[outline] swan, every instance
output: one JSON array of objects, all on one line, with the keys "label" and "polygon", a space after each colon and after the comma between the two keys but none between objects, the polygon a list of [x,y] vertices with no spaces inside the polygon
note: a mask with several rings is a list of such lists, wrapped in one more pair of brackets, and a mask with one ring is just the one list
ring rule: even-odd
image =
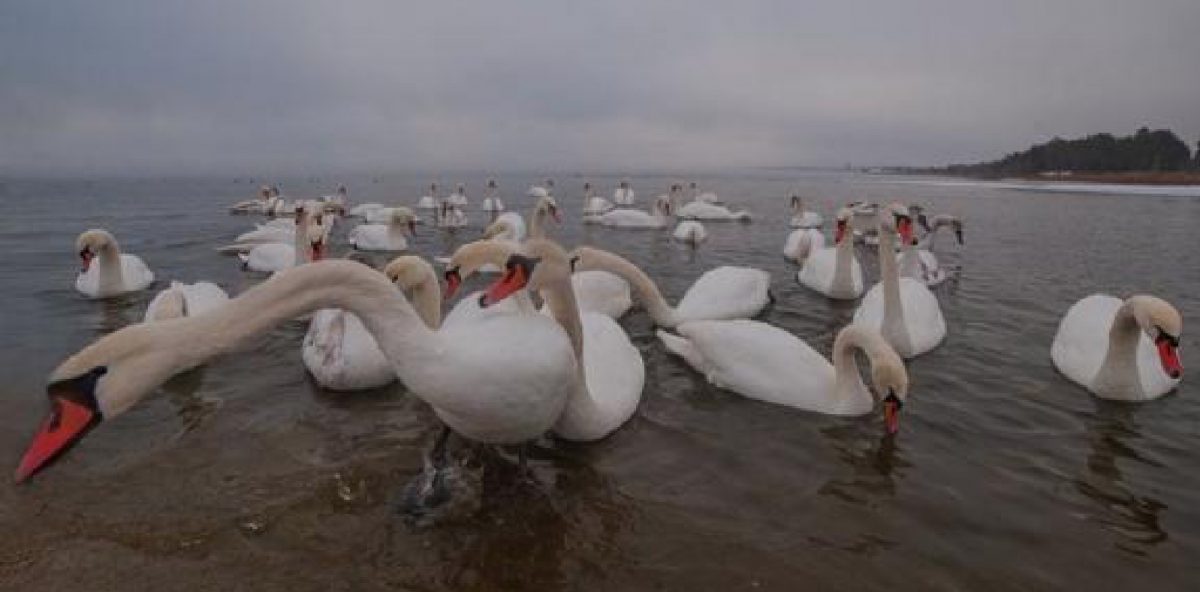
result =
[{"label": "swan", "polygon": [[749,222],[752,218],[749,212],[742,210],[735,212],[723,206],[700,201],[692,201],[678,208],[677,214],[680,218],[709,221],[734,221]]},{"label": "swan", "polygon": [[790,223],[791,228],[820,228],[824,221],[822,216],[818,213],[804,209],[803,200],[797,195],[792,195],[790,203],[793,214]]},{"label": "swan", "polygon": [[504,205],[500,198],[496,181],[493,179],[489,179],[485,188],[484,199],[482,203],[482,208],[484,211],[495,212],[505,211]]},{"label": "swan", "polygon": [[939,229],[946,228],[951,229],[954,233],[957,242],[960,246],[964,244],[963,233],[963,223],[959,218],[951,215],[942,214],[934,216],[928,224],[924,225],[927,232],[924,238],[927,242],[925,248],[932,252],[934,248],[934,243]]},{"label": "swan", "polygon": [[[571,279],[577,304],[582,311],[598,313],[617,319],[624,315],[632,306],[630,286],[626,281],[610,272],[598,270],[585,270],[573,272]],[[503,269],[510,255],[522,252],[523,247],[518,243],[511,241],[481,240],[461,246],[447,263],[444,275],[447,286],[445,297],[452,298],[465,279],[478,272],[485,272],[491,269]],[[469,297],[460,300],[447,317],[447,321],[469,318],[479,313],[477,298]],[[514,309],[524,312],[535,312],[531,301],[522,293],[504,303],[515,302]]]},{"label": "swan", "polygon": [[524,245],[526,254],[514,254],[508,258],[505,274],[491,285],[480,300],[480,305],[486,307],[522,289],[542,294],[551,315],[561,326],[570,339],[578,363],[572,369],[577,377],[566,405],[553,430],[559,437],[574,441],[594,441],[604,438],[627,422],[637,409],[644,386],[645,366],[641,355],[624,331],[612,318],[599,313],[581,312],[575,300],[575,291],[570,281],[571,273],[567,255],[558,245],[548,240],[534,239]]},{"label": "swan", "polygon": [[344,207],[348,199],[348,188],[343,184],[339,184],[334,194],[330,195],[324,195],[321,197],[321,201],[328,206],[340,206]]},{"label": "swan", "polygon": [[[822,247],[811,249],[796,277],[801,284],[834,299],[855,299],[862,295],[864,288],[864,282],[862,268],[855,255],[850,226],[855,214],[850,208],[842,208],[837,215],[834,238],[834,247],[823,248],[823,235],[821,239]],[[814,230],[800,230],[795,232],[807,233],[818,232]],[[785,257],[787,253],[785,244]]]},{"label": "swan", "polygon": [[614,190],[612,202],[617,206],[630,206],[635,204],[636,199],[636,195],[634,191],[631,187],[628,179],[624,179],[619,182],[618,188]]},{"label": "swan", "polygon": [[521,215],[515,212],[505,212],[497,217],[484,231],[484,238],[496,240],[505,240],[519,242],[524,241],[527,235],[526,225]]},{"label": "swan", "polygon": [[700,222],[692,220],[685,220],[678,223],[673,233],[673,238],[677,240],[691,245],[696,246],[703,242],[707,239],[707,233],[705,228]]},{"label": "swan", "polygon": [[824,235],[820,230],[812,228],[794,230],[790,233],[785,241],[783,252],[785,259],[804,265],[810,255],[824,249],[825,241]]},{"label": "swan", "polygon": [[488,444],[517,444],[539,436],[552,427],[562,413],[575,380],[575,356],[571,341],[556,322],[542,315],[495,315],[482,322],[432,331],[383,275],[356,262],[332,260],[303,265],[280,273],[217,308],[196,316],[131,325],[102,337],[63,362],[50,375],[47,390],[51,403],[49,415],[40,425],[14,474],[18,482],[27,480],[73,446],[92,428],[117,418],[174,375],[197,366],[217,356],[249,345],[257,336],[282,323],[321,308],[342,308],[359,316],[411,393],[428,403],[446,425],[464,437]]},{"label": "swan", "polygon": [[613,209],[614,207],[613,203],[601,197],[596,196],[593,188],[590,182],[585,182],[584,187],[584,203],[582,211],[583,215],[597,215],[605,213]]},{"label": "swan", "polygon": [[531,190],[530,197],[538,197],[532,212],[528,229],[528,238],[546,238],[547,219],[551,219],[556,223],[562,224],[562,215],[555,199],[544,192],[538,192]]},{"label": "swan", "polygon": [[417,207],[419,209],[438,209],[439,205],[438,191],[438,187],[437,183],[431,183],[429,187],[429,194],[421,197],[418,202]]},{"label": "swan", "polygon": [[698,188],[697,183],[693,181],[689,183],[688,192],[691,197],[691,202],[695,202],[711,204],[720,204],[721,202],[720,198],[715,193],[709,192],[700,192]]},{"label": "swan", "polygon": [[1123,301],[1105,294],[1094,294],[1078,301],[1067,312],[1059,326],[1051,348],[1051,357],[1056,368],[1069,379],[1081,385],[1100,398],[1124,401],[1146,401],[1155,399],[1175,389],[1181,380],[1183,369],[1179,359],[1178,349],[1182,328],[1182,319],[1178,311],[1166,301],[1150,295],[1135,295]]},{"label": "swan", "polygon": [[761,401],[819,413],[843,416],[857,416],[869,413],[875,405],[871,392],[863,382],[855,358],[855,350],[863,351],[870,363],[872,387],[881,400],[887,433],[892,434],[898,432],[900,411],[907,398],[909,383],[903,361],[876,330],[851,324],[839,332],[833,346],[832,363],[806,343],[790,333],[772,325],[750,320],[697,321],[680,324],[677,336],[658,329],[657,335],[668,351],[680,357],[715,386]]},{"label": "swan", "polygon": [[652,212],[626,208],[616,208],[602,215],[585,217],[584,222],[619,228],[657,229],[666,228],[670,223],[671,202],[667,196],[661,196],[654,201]]},{"label": "swan", "polygon": [[364,218],[368,216],[372,211],[384,208],[385,206],[379,203],[365,203],[352,207],[349,211],[348,216]]},{"label": "swan", "polygon": [[[302,360],[315,381],[324,388],[337,391],[365,390],[384,386],[396,380],[395,370],[359,317],[347,310],[326,308],[314,313],[302,345]],[[396,258],[385,267],[383,274],[404,292],[409,293],[412,307],[429,329],[436,330],[440,327],[440,289],[433,267],[418,257],[409,255]]]},{"label": "swan", "polygon": [[450,205],[461,208],[465,207],[469,204],[465,191],[465,185],[462,183],[458,183],[456,187],[455,192],[449,195],[446,200]]},{"label": "swan", "polygon": [[438,227],[452,230],[464,227],[468,224],[467,216],[459,207],[451,204],[447,201],[442,203],[439,209],[439,214],[437,222]]},{"label": "swan", "polygon": [[408,248],[406,234],[415,234],[415,216],[412,210],[406,207],[390,208],[391,218],[388,224],[364,224],[357,226],[351,230],[348,239],[353,248],[364,251],[402,251]]},{"label": "swan", "polygon": [[223,304],[229,300],[227,293],[220,287],[210,282],[199,282],[188,284],[172,280],[170,287],[161,291],[151,300],[144,315],[144,322],[160,321],[173,318],[193,316],[207,312]]},{"label": "swan", "polygon": [[319,260],[323,257],[327,232],[321,221],[321,216],[308,213],[306,208],[301,208],[296,219],[297,226],[294,236],[293,244],[267,243],[255,246],[247,253],[239,255],[244,267],[249,270],[261,272],[274,272],[293,267],[301,263]]},{"label": "swan", "polygon": [[89,298],[106,298],[145,289],[154,281],[154,275],[141,258],[135,255],[121,253],[119,245],[115,237],[104,229],[91,229],[80,234],[76,241],[76,249],[82,262],[82,268],[76,279],[76,289]]},{"label": "swan", "polygon": [[[929,286],[936,286],[944,282],[948,276],[945,269],[941,267],[937,258],[932,252],[938,231],[943,228],[953,230],[958,244],[962,246],[962,223],[958,218],[948,215],[937,215],[929,222],[923,213],[918,213],[917,219],[926,232],[919,243],[915,241],[903,246],[899,258],[900,274],[904,277],[910,277],[924,282]],[[921,212],[920,208],[914,206],[916,212]]]},{"label": "swan", "polygon": [[256,198],[239,202],[229,207],[230,213],[240,214],[259,213],[264,213],[267,211],[271,196],[270,188],[266,185],[262,185]]},{"label": "swan", "polygon": [[898,234],[903,241],[911,241],[912,221],[907,208],[900,204],[892,204],[879,212],[879,238],[880,282],[870,289],[854,314],[853,323],[877,329],[902,357],[911,358],[933,349],[944,339],[946,332],[945,322],[936,297],[921,281],[899,276],[894,243]]},{"label": "swan", "polygon": [[628,282],[656,324],[662,327],[674,327],[683,322],[695,320],[721,320],[753,317],[770,302],[770,276],[766,271],[745,267],[724,266],[706,271],[687,291],[676,307],[669,306],[654,283],[638,266],[616,254],[591,247],[580,247],[572,251],[572,260],[577,271],[598,270],[612,273]]}]

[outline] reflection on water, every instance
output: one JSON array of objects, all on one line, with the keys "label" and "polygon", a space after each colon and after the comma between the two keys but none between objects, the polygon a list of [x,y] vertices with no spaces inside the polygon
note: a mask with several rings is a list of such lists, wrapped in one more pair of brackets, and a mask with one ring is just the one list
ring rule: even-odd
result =
[{"label": "reflection on water", "polygon": [[1095,399],[1096,413],[1087,422],[1087,435],[1091,449],[1086,465],[1086,472],[1074,481],[1079,492],[1095,502],[1097,511],[1089,517],[1119,537],[1116,547],[1142,556],[1152,547],[1166,541],[1169,537],[1161,524],[1161,514],[1168,507],[1153,497],[1136,493],[1137,485],[1128,482],[1117,461],[1143,464],[1152,467],[1162,467],[1161,463],[1139,452],[1136,445],[1141,436],[1136,419],[1139,405]]},{"label": "reflection on water", "polygon": [[911,466],[903,457],[899,449],[899,437],[884,435],[878,437],[878,431],[873,432],[879,439],[871,440],[867,430],[878,430],[873,421],[871,426],[866,428],[858,423],[832,427],[821,430],[821,434],[826,437],[829,446],[835,450],[839,459],[851,473],[830,479],[819,490],[819,494],[832,496],[846,502],[857,504],[872,504],[896,496],[897,479],[904,477],[902,470]]}]

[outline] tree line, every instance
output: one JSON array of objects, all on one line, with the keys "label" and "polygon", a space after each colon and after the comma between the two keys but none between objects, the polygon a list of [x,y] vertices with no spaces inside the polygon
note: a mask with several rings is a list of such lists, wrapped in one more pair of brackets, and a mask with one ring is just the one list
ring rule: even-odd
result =
[{"label": "tree line", "polygon": [[1105,133],[1091,135],[1081,139],[1066,140],[1057,137],[1048,142],[1035,145],[1026,150],[1012,153],[999,160],[974,164],[959,164],[947,166],[945,170],[953,174],[976,175],[999,175],[1036,173],[1052,171],[1107,172],[1140,171],[1175,171],[1200,170],[1200,141],[1194,156],[1188,146],[1174,132],[1165,129],[1152,131],[1143,127],[1131,136],[1118,137]]}]

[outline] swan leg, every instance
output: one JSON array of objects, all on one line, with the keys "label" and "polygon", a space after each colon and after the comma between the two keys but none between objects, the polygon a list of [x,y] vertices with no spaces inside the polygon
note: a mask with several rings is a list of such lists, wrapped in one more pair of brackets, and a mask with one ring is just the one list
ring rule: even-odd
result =
[{"label": "swan leg", "polygon": [[471,517],[481,506],[482,483],[480,475],[471,471],[465,463],[455,462],[451,457],[449,446],[452,430],[444,425],[433,445],[424,457],[424,465],[421,471],[401,489],[395,502],[396,510],[409,526],[420,528],[442,522]]}]

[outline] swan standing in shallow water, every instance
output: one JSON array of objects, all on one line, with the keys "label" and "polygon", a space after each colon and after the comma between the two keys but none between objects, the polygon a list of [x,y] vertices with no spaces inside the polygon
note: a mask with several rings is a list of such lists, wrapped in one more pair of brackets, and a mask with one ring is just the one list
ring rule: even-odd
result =
[{"label": "swan standing in shallow water", "polygon": [[679,241],[696,247],[707,239],[707,233],[705,228],[700,222],[692,220],[685,220],[679,222],[673,232],[673,238]]},{"label": "swan standing in shallow water", "polygon": [[143,323],[199,315],[220,306],[229,300],[227,293],[220,287],[210,282],[199,282],[188,284],[172,280],[170,287],[159,292],[150,302],[145,313]]},{"label": "swan standing in shallow water", "polygon": [[583,215],[598,215],[606,213],[614,208],[614,204],[603,198],[596,195],[590,182],[585,182],[583,189],[583,207],[582,211]]},{"label": "swan standing in shallow water", "polygon": [[1051,348],[1051,357],[1057,369],[1068,378],[1086,388],[1100,398],[1124,401],[1149,401],[1172,391],[1180,382],[1183,370],[1177,351],[1182,330],[1182,318],[1175,308],[1162,299],[1147,295],[1135,295],[1124,301],[1108,295],[1096,294],[1076,302],[1067,312],[1060,324]]},{"label": "swan standing in shallow water", "polygon": [[[305,366],[318,384],[327,389],[339,391],[361,390],[382,387],[396,380],[396,375],[393,367],[361,320],[353,313],[340,309],[322,309],[314,313],[302,345],[302,358]],[[429,264],[417,256],[399,256],[385,267],[383,274],[401,290],[409,294],[412,307],[430,329],[437,330],[440,326],[440,289],[435,272]]]},{"label": "swan standing in shallow water", "polygon": [[496,181],[493,179],[488,179],[484,194],[484,199],[481,206],[484,211],[495,212],[500,212],[506,209],[500,198]]},{"label": "swan standing in shallow water", "polygon": [[636,195],[633,189],[631,188],[630,183],[626,178],[620,181],[618,188],[613,192],[613,203],[617,206],[633,206],[636,200]]},{"label": "swan standing in shallow water", "polygon": [[862,380],[854,355],[855,349],[863,351],[871,365],[872,385],[881,402],[887,431],[890,435],[899,429],[899,412],[908,395],[908,377],[902,360],[888,343],[873,329],[852,325],[841,329],[835,341],[832,354],[832,364],[806,343],[782,329],[758,321],[737,320],[733,321],[701,321],[684,323],[678,327],[678,337],[660,330],[656,333],[668,350],[682,358],[713,385],[762,401],[825,414],[853,416],[868,414],[874,408],[874,397]]},{"label": "swan standing in shallow water", "polygon": [[365,251],[402,251],[408,249],[407,236],[415,233],[415,215],[412,210],[406,207],[390,208],[391,220],[386,224],[365,224],[357,226],[351,230],[348,239],[350,243],[355,249]]},{"label": "swan standing in shallow water", "polygon": [[534,239],[524,245],[527,255],[514,254],[508,258],[505,274],[489,287],[480,303],[484,308],[522,289],[539,292],[543,297],[552,317],[559,323],[570,340],[578,363],[573,366],[576,376],[569,399],[553,430],[559,437],[576,441],[592,441],[602,439],[623,425],[636,411],[644,385],[645,368],[641,354],[632,344],[622,328],[610,317],[599,313],[581,312],[576,302],[567,255],[559,246],[550,241]]},{"label": "swan standing in shallow water", "polygon": [[586,223],[593,223],[610,227],[623,228],[656,229],[666,228],[670,223],[671,204],[668,196],[660,196],[655,201],[651,212],[634,209],[617,208],[597,216],[587,216],[582,220]]},{"label": "swan standing in shallow water", "polygon": [[789,225],[793,228],[820,228],[824,221],[822,216],[818,213],[804,209],[803,200],[797,195],[792,195],[790,199],[790,205],[793,215]]},{"label": "swan standing in shallow water", "polygon": [[[825,248],[823,235],[815,230],[799,230],[792,233],[799,244],[804,237],[804,233],[816,233],[820,239],[821,247],[815,247],[816,237],[808,237],[810,249],[804,259],[802,268],[797,275],[798,282],[833,299],[855,299],[862,295],[864,288],[864,282],[862,268],[855,255],[850,225],[854,215],[850,208],[843,208],[838,212],[834,234],[834,247]],[[792,257],[799,260],[803,245],[797,244]],[[789,256],[788,245],[785,245],[785,256]]]},{"label": "swan standing in shallow water", "polygon": [[866,295],[854,315],[853,323],[878,330],[897,352],[905,358],[912,358],[933,349],[944,339],[946,332],[945,322],[936,297],[921,281],[899,276],[897,260],[895,254],[895,241],[898,235],[903,241],[911,241],[912,221],[907,208],[899,204],[893,204],[879,211],[878,245],[881,280]]},{"label": "swan standing in shallow water", "polygon": [[576,270],[594,270],[607,271],[625,280],[633,288],[642,304],[659,327],[674,327],[683,322],[694,320],[718,320],[746,318],[756,315],[770,302],[770,275],[762,270],[744,267],[723,266],[707,271],[687,290],[676,308],[668,304],[653,281],[637,266],[616,254],[590,247],[580,247],[571,252],[571,259]]},{"label": "swan standing in shallow water", "polygon": [[[321,308],[341,308],[358,315],[411,393],[427,402],[450,428],[469,439],[492,444],[521,443],[545,433],[560,417],[575,379],[575,357],[571,341],[555,321],[542,315],[497,315],[480,322],[433,332],[383,275],[356,262],[333,260],[305,265],[282,272],[215,309],[196,316],[128,326],[103,337],[64,361],[50,376],[47,392],[52,404],[47,421],[42,422],[14,474],[17,481],[25,481],[81,439],[89,430],[124,413],[172,376],[244,346],[274,326]],[[520,342],[521,348],[503,345]]]},{"label": "swan standing in shallow water", "polygon": [[418,202],[417,207],[419,209],[439,209],[438,186],[436,182],[429,185],[429,194],[421,197]]},{"label": "swan standing in shallow water", "polygon": [[105,298],[142,290],[149,286],[154,280],[154,275],[142,260],[135,255],[121,253],[119,245],[112,234],[103,229],[91,229],[80,234],[76,242],[76,249],[82,262],[82,267],[76,279],[76,289],[89,298]]}]

